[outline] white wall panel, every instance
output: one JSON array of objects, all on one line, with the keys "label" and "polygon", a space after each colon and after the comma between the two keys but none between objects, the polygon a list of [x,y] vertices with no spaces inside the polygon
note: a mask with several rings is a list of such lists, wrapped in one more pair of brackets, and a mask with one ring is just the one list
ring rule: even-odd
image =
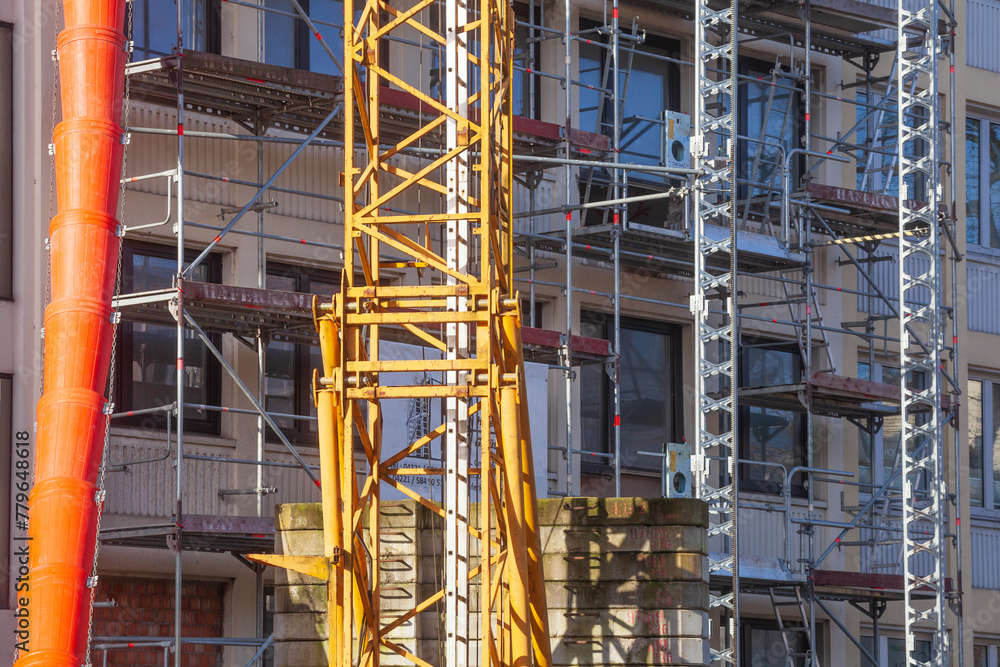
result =
[{"label": "white wall panel", "polygon": [[973,588],[1000,590],[1000,536],[1000,529],[973,526],[971,530],[972,565],[972,584]]},{"label": "white wall panel", "polygon": [[967,65],[995,72],[1000,72],[1000,40],[996,39],[1000,31],[1000,0],[968,0],[966,7],[966,21],[963,28],[966,32],[967,38],[966,43],[967,47],[966,60]]},{"label": "white wall panel", "polygon": [[997,297],[1000,292],[1000,266],[977,262],[970,259],[967,263],[967,277],[966,296],[967,302],[964,308],[968,318],[968,328],[972,331],[1000,334],[1000,301]]}]

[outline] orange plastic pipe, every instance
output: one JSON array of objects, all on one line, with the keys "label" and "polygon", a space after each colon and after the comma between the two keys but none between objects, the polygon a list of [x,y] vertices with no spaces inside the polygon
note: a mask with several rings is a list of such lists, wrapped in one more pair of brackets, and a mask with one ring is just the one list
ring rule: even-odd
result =
[{"label": "orange plastic pipe", "polygon": [[58,210],[49,227],[52,270],[51,301],[45,312],[45,373],[42,397],[38,403],[34,485],[29,500],[30,573],[29,578],[30,651],[20,655],[16,667],[77,667],[87,662],[86,643],[91,596],[87,581],[91,574],[96,538],[96,485],[105,433],[104,405],[112,339],[111,308],[119,244],[116,215],[122,159],[121,122],[125,59],[124,17],[126,0],[64,0],[65,28],[57,39],[63,119],[54,132]]}]

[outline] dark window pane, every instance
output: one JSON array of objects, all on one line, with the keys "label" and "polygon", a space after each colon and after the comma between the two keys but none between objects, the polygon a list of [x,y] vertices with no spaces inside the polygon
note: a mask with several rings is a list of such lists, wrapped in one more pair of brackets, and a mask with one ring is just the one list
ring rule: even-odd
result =
[{"label": "dark window pane", "polygon": [[[797,136],[798,112],[798,94],[786,87],[795,87],[795,80],[784,76],[774,77],[768,72],[751,68],[749,74],[759,80],[747,82],[744,93],[746,97],[745,110],[746,133],[751,139],[746,141],[746,161],[743,166],[743,177],[750,181],[754,196],[766,194],[770,188],[779,187],[782,167],[782,156],[800,144]],[[772,81],[780,85],[771,85]]]},{"label": "dark window pane", "polygon": [[[898,457],[902,423],[900,415],[893,415],[884,417],[882,430],[883,438],[883,481],[888,480],[895,468],[901,465],[901,458]],[[900,385],[900,371],[899,367],[882,366],[882,383],[896,385]],[[923,389],[926,385],[926,376],[922,373],[918,373],[909,378],[907,385],[910,389]],[[910,415],[909,419],[911,424],[917,425],[926,423],[929,415],[922,413]],[[901,476],[896,478],[893,484],[894,489],[901,489]],[[925,488],[925,480],[920,480],[917,488]],[[914,442],[914,447],[920,447],[920,442]]]},{"label": "dark window pane", "polygon": [[[264,59],[266,63],[292,68],[296,67],[297,19],[291,16],[274,12],[265,12],[265,24]],[[265,6],[272,9],[294,15],[295,10],[291,0],[265,0]]]},{"label": "dark window pane", "polygon": [[992,416],[993,432],[992,436],[993,440],[993,503],[994,509],[1000,509],[1000,384],[992,383]]},{"label": "dark window pane", "polygon": [[[606,452],[610,450],[605,429],[605,419],[608,402],[606,394],[606,376],[603,364],[588,364],[582,366],[579,371],[581,433],[582,449],[586,451]],[[605,337],[603,319],[588,319],[588,313],[581,316],[580,332],[583,336],[602,339]],[[603,459],[597,463],[605,463]],[[601,316],[589,316],[596,318]]]},{"label": "dark window pane", "polygon": [[[805,421],[801,413],[760,407],[744,407],[741,412],[740,439],[740,458],[757,463],[741,465],[740,476],[746,488],[767,493],[780,493],[785,482],[785,476],[792,468],[806,464],[805,439]],[[758,344],[747,344],[741,352],[741,373],[740,384],[745,387],[765,387],[795,384],[801,380],[801,358],[797,349],[790,347],[762,347]],[[794,481],[793,491],[797,496],[804,493],[803,479],[800,474]]]},{"label": "dark window pane", "polygon": [[[344,22],[344,10],[342,2],[333,0],[311,0],[308,4],[308,14],[314,22],[318,21],[317,28],[321,33],[325,41],[339,61],[343,61],[343,43],[340,28],[329,25],[323,25],[324,23],[342,26]],[[309,70],[331,75],[341,75],[340,71],[326,52],[321,43],[313,36],[309,36]]]},{"label": "dark window pane", "polygon": [[664,443],[670,440],[670,393],[668,387],[668,379],[672,371],[669,364],[669,336],[659,333],[621,327],[621,358],[619,366],[621,410],[621,466],[628,467],[659,469],[660,461],[653,457],[639,454],[639,452],[661,452]]},{"label": "dark window pane", "polygon": [[[268,345],[265,363],[265,407],[270,412],[289,414],[296,414],[295,394],[296,366],[295,352],[296,348],[295,344],[284,342],[273,342]],[[282,430],[294,428],[295,420],[288,418],[275,418],[275,421]]]},{"label": "dark window pane", "polygon": [[993,248],[1000,248],[1000,124],[990,123],[990,172],[989,176],[990,200],[989,246]]},{"label": "dark window pane", "polygon": [[[861,636],[861,645],[870,655],[874,656],[876,655],[874,638],[871,636]],[[862,667],[880,667],[869,660],[862,654],[861,663]]]},{"label": "dark window pane", "polygon": [[981,195],[980,120],[972,118],[966,118],[966,139],[965,176],[966,198],[966,239],[969,244],[980,244],[981,216]]},{"label": "dark window pane", "polygon": [[[534,111],[530,106],[530,90],[533,83],[533,76],[527,72],[516,69],[512,72],[513,83],[512,88],[512,109],[515,116],[535,117]],[[537,56],[537,45],[529,45],[527,41],[530,35],[528,27],[524,25],[517,25],[515,29],[515,65],[527,69],[535,66],[530,62],[533,55]],[[517,20],[527,21],[527,12],[516,16]]]},{"label": "dark window pane", "polygon": [[984,482],[983,475],[984,471],[983,428],[983,383],[979,381],[969,381],[968,386],[968,426],[969,460],[970,503],[975,506],[984,506]]},{"label": "dark window pane", "polygon": [[[132,11],[132,22],[131,38],[133,42],[133,60],[142,60],[168,55],[172,52],[177,42],[177,15],[176,2],[165,2],[161,0],[134,0],[129,3]],[[209,51],[213,40],[213,14],[217,9],[211,0],[183,0],[183,48],[191,50]]]},{"label": "dark window pane", "polygon": [[[314,369],[322,369],[322,359],[319,347],[283,341],[272,341],[267,348],[265,364],[265,404],[268,411],[285,414],[316,417],[316,410],[312,396],[312,378]],[[268,289],[283,291],[317,294],[327,299],[339,290],[339,284],[334,275],[328,272],[318,273],[296,266],[274,264],[268,266],[266,284]],[[307,435],[306,442],[315,442],[314,434],[318,431],[315,419],[298,419],[283,417],[274,419],[284,435],[293,441]],[[269,438],[276,438],[276,434],[269,432]]]},{"label": "dark window pane", "polygon": [[[745,664],[755,667],[788,667],[789,659],[781,632],[776,628],[749,627],[746,631],[747,652],[744,658]],[[808,650],[808,640],[803,632],[788,632],[787,634],[792,652],[801,654]],[[792,664],[796,667],[804,667],[806,663],[804,657],[792,657]]]},{"label": "dark window pane", "polygon": [[[872,463],[873,453],[872,449],[873,445],[871,434],[863,430],[858,430],[859,482],[863,484],[873,484],[873,468]],[[871,376],[870,364],[863,362],[858,362],[858,378],[862,380],[870,380]]]},{"label": "dark window pane", "polygon": [[[177,331],[175,326],[137,322],[123,324],[119,336],[122,373],[118,401],[124,409],[139,410],[163,406],[175,402],[177,382]],[[123,269],[123,288],[134,293],[171,288],[177,262],[172,249],[165,247],[161,249],[126,248]],[[204,345],[189,328],[184,331],[184,402],[195,405],[214,405],[218,400],[213,391],[218,380],[212,368],[215,362]],[[185,414],[186,424],[195,430],[214,431],[218,418],[204,408],[186,407]],[[191,280],[210,283],[217,268],[217,258],[211,257],[192,271]],[[146,425],[165,426],[165,420],[146,416],[139,423]]]}]

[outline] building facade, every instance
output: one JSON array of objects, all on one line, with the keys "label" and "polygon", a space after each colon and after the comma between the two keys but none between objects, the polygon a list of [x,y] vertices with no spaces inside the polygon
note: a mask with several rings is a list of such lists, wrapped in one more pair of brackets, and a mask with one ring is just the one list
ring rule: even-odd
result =
[{"label": "building facade", "polygon": [[[162,664],[167,644],[112,649],[114,638],[173,635],[174,577],[180,561],[185,653],[206,664],[244,664],[268,635],[274,573],[257,570],[242,556],[268,546],[275,503],[319,501],[319,491],[298,463],[318,464],[311,373],[318,363],[308,295],[331,296],[343,281],[343,160],[340,69],[343,3],[327,0],[299,3],[318,30],[310,30],[292,2],[183,1],[133,0],[128,26],[133,46],[128,95],[120,308],[97,599],[94,659],[114,664]],[[894,4],[811,3],[811,15],[762,5],[739,25],[735,108],[738,326],[736,428],[742,665],[786,664],[787,654],[813,652],[822,664],[905,665],[898,488],[900,403],[898,198]],[[660,497],[667,445],[696,442],[696,375],[690,158],[684,129],[695,109],[697,37],[686,3],[532,3],[517,3],[517,76],[514,82],[518,278],[541,397],[533,408],[535,445],[547,465],[537,476],[540,494]],[[1000,213],[993,197],[1000,171],[1000,57],[993,45],[1000,9],[997,0],[971,0],[954,4],[954,76],[940,69],[941,254],[944,474],[948,489],[947,577],[963,616],[947,611],[952,664],[997,667],[1000,656],[1000,366],[993,349],[1000,336]],[[58,113],[52,55],[60,17],[56,3],[11,0],[0,7],[0,327],[0,475],[6,481],[11,510],[0,525],[7,591],[0,613],[5,635],[14,637],[21,499],[17,474],[33,439],[34,410],[41,386],[42,317],[47,289],[46,223],[55,209],[50,133]],[[439,50],[416,28],[383,46],[394,77],[433,87],[443,65]],[[192,325],[183,329],[183,406],[177,406],[175,275],[178,262],[199,264],[188,276]],[[385,112],[386,125],[419,123],[427,112],[399,93]],[[407,438],[434,425],[433,405],[407,405]],[[435,151],[431,141],[397,157],[399,173],[419,171]],[[317,135],[246,212],[240,210],[313,132]],[[784,632],[781,625],[802,623],[799,606],[774,606],[800,597],[809,632]],[[903,182],[908,199],[925,200],[930,182]],[[392,281],[421,281],[420,267],[399,266]],[[714,614],[715,647],[725,644],[725,619]],[[419,243],[441,243],[434,229],[413,230]],[[188,517],[182,550],[176,549],[177,517]],[[932,380],[916,372],[906,382],[917,391]],[[434,5],[420,12],[422,22],[441,21]],[[423,203],[415,196],[397,205],[418,213]],[[13,641],[0,643],[0,655],[12,657]],[[176,410],[184,411],[184,431],[177,436]],[[719,396],[729,391],[721,381],[707,389]],[[913,638],[931,652],[930,633]],[[186,57],[176,58],[179,25]]]}]

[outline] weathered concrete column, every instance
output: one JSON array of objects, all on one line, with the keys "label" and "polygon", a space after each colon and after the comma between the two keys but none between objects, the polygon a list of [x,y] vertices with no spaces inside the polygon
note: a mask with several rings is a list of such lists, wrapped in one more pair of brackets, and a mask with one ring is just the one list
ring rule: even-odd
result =
[{"label": "weathered concrete column", "polygon": [[[708,665],[707,505],[698,500],[565,498],[539,501],[539,518],[554,665]],[[385,623],[409,609],[442,585],[440,542],[443,526],[439,518],[414,501],[383,503],[382,564],[382,609]],[[323,581],[292,573],[276,572],[275,663],[278,667],[328,667],[325,619],[326,595]],[[318,504],[289,504],[276,509],[276,550],[297,555],[322,555],[322,513]],[[439,663],[440,614],[429,613],[392,631],[393,640],[432,664]],[[382,652],[383,665],[410,664],[392,652]]]}]

